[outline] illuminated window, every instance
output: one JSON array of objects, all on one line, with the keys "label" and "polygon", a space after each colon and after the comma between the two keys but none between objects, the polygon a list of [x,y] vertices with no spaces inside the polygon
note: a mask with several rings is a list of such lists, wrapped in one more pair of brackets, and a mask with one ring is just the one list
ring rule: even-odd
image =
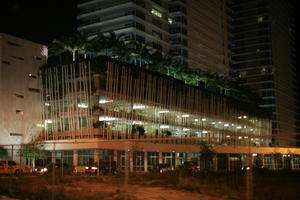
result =
[{"label": "illuminated window", "polygon": [[260,18],[259,16],[257,20],[258,22],[259,23],[263,22],[263,17],[261,15]]},{"label": "illuminated window", "polygon": [[172,18],[169,17],[168,20],[168,21],[171,25],[173,22]]},{"label": "illuminated window", "polygon": [[161,18],[162,18],[162,13],[159,11],[155,9],[152,9],[151,12],[153,14]]}]

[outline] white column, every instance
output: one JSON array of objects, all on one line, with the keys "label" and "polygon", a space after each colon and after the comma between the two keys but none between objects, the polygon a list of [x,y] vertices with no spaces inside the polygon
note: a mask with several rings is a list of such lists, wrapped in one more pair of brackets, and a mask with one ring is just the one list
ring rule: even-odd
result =
[{"label": "white column", "polygon": [[96,149],[94,152],[94,163],[97,163],[98,165],[100,157],[100,152],[99,151],[101,150]]},{"label": "white column", "polygon": [[148,152],[144,152],[144,172],[148,172]]},{"label": "white column", "polygon": [[79,151],[75,150],[73,152],[73,164],[75,167],[78,166],[78,152]]},{"label": "white column", "polygon": [[163,157],[162,152],[159,152],[159,164],[162,164],[163,162]]},{"label": "white column", "polygon": [[129,155],[130,167],[130,172],[133,172],[134,171],[133,164],[133,151],[129,151]]}]

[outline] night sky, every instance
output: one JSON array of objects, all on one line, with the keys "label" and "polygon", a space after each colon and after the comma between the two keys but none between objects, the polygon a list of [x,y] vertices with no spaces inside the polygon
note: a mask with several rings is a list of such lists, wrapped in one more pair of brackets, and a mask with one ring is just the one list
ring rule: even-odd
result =
[{"label": "night sky", "polygon": [[50,43],[53,39],[58,37],[61,35],[69,34],[76,31],[77,22],[76,21],[76,0],[6,0],[0,0],[1,17],[1,21],[0,32],[10,34],[21,38],[40,43],[45,44]]},{"label": "night sky", "polygon": [[[0,32],[7,33],[25,39],[44,44],[49,44],[54,38],[75,32],[77,25],[76,15],[77,11],[76,5],[77,1],[75,0],[5,0],[0,0],[1,17]],[[296,22],[296,37],[297,51],[299,48],[299,26],[300,22],[299,18],[299,14],[295,14]],[[290,0],[292,3],[296,11],[299,11],[297,3],[300,0]]]}]

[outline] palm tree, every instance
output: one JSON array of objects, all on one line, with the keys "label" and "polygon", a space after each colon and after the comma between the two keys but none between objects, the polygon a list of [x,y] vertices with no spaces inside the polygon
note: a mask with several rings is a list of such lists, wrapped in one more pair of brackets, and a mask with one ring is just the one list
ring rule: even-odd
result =
[{"label": "palm tree", "polygon": [[86,34],[82,32],[78,32],[78,33],[73,34],[70,36],[60,38],[62,39],[57,39],[53,40],[49,47],[49,50],[50,56],[60,55],[66,52],[68,52],[72,54],[73,61],[75,61],[75,57],[77,52],[81,51],[85,52],[88,46],[88,38]]}]

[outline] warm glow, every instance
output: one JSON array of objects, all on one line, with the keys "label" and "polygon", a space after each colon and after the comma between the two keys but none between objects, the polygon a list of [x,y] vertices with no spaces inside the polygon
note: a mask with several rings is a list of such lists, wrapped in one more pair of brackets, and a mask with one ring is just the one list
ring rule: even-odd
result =
[{"label": "warm glow", "polygon": [[206,118],[202,118],[202,121],[206,121]]},{"label": "warm glow", "polygon": [[46,125],[48,123],[49,124],[53,123],[53,121],[49,119],[47,120],[45,120]]},{"label": "warm glow", "polygon": [[169,128],[169,126],[167,125],[161,125],[160,128],[163,129]]},{"label": "warm glow", "polygon": [[183,131],[190,131],[190,129],[188,128],[183,128]]},{"label": "warm glow", "polygon": [[133,109],[144,109],[146,107],[143,105],[137,105],[133,106]]},{"label": "warm glow", "polygon": [[113,100],[100,100],[99,103],[102,104],[113,102]]},{"label": "warm glow", "polygon": [[185,118],[190,116],[186,114],[181,116],[181,117]]},{"label": "warm glow", "polygon": [[204,130],[203,129],[202,133],[208,133],[208,131]]},{"label": "warm glow", "polygon": [[224,124],[224,127],[228,127],[230,125],[228,124]]},{"label": "warm glow", "polygon": [[116,120],[116,118],[104,116],[100,116],[99,119],[99,121],[111,121]]},{"label": "warm glow", "polygon": [[164,113],[169,113],[169,110],[163,110],[158,112],[161,114]]},{"label": "warm glow", "polygon": [[81,108],[88,108],[88,105],[84,104],[78,104],[78,107]]},{"label": "warm glow", "polygon": [[50,106],[50,103],[46,102],[45,105],[46,106]]}]

